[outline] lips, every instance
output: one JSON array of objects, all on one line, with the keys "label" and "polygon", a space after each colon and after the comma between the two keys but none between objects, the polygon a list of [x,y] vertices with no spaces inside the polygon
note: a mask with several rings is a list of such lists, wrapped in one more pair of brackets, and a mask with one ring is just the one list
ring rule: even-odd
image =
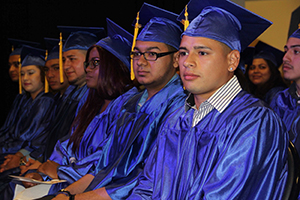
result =
[{"label": "lips", "polygon": [[29,83],[24,83],[24,86],[28,86],[32,84]]},{"label": "lips", "polygon": [[50,81],[49,84],[50,86],[55,85],[56,85],[56,82],[54,81]]},{"label": "lips", "polygon": [[290,65],[286,64],[284,64],[282,68],[283,71],[291,70],[292,68]]},{"label": "lips", "polygon": [[193,80],[199,77],[199,76],[193,73],[187,72],[186,71],[183,75],[184,79],[187,80]]},{"label": "lips", "polygon": [[137,71],[137,74],[142,76],[148,74],[150,72],[146,71],[142,70],[144,71]]}]

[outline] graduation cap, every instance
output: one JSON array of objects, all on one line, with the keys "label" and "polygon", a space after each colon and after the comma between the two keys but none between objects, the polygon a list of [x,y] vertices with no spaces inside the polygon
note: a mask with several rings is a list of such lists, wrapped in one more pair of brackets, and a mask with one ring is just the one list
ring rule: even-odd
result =
[{"label": "graduation cap", "polygon": [[137,37],[137,40],[144,41],[148,41],[161,42],[169,45],[177,49],[179,48],[181,38],[180,37],[182,32],[180,24],[177,20],[178,15],[169,11],[165,10],[149,4],[144,3],[141,8],[139,12],[139,23],[143,26],[143,28]]},{"label": "graduation cap", "polygon": [[295,32],[294,31],[290,37],[296,38],[300,39],[300,29],[297,29]]},{"label": "graduation cap", "polygon": [[133,35],[128,32],[118,25],[111,20],[107,18],[106,20],[107,22],[107,29],[108,37],[101,39],[100,41],[95,44],[99,46],[100,46],[107,50],[114,55],[119,59],[129,68],[130,66],[130,54],[133,37]]},{"label": "graduation cap", "polygon": [[258,58],[262,58],[266,60],[268,60],[273,63],[276,67],[278,67],[282,64],[283,60],[284,52],[265,43],[261,41],[260,41],[256,44],[255,49],[255,54],[253,58],[253,59]]},{"label": "graduation cap", "polygon": [[189,25],[183,34],[194,37],[204,37],[216,40],[225,44],[231,48],[231,49],[235,49],[241,52],[244,49],[253,41],[273,23],[248,10],[228,0],[190,0],[185,9],[181,13],[178,18],[178,21],[182,21],[185,17],[185,13],[187,8],[188,16],[188,20],[193,20]]},{"label": "graduation cap", "polygon": [[292,35],[298,28],[299,30],[300,18],[300,6],[294,10],[291,15],[290,25],[289,28],[288,37]]},{"label": "graduation cap", "polygon": [[62,33],[63,37],[64,36],[68,35],[68,37],[64,43],[63,48],[63,52],[75,49],[82,50],[88,50],[90,46],[94,45],[97,41],[106,36],[104,28],[98,27],[83,27],[63,26],[58,26],[58,28]]},{"label": "graduation cap", "polygon": [[255,47],[249,46],[243,50],[240,54],[240,60],[239,67],[243,72],[244,74],[246,70],[245,71],[245,66],[250,66],[252,63],[253,57],[255,53]]},{"label": "graduation cap", "polygon": [[31,65],[44,66],[45,64],[45,55],[46,51],[42,49],[29,46],[25,45],[22,47],[21,54],[21,61],[22,67],[28,66]]},{"label": "graduation cap", "polygon": [[45,60],[47,61],[50,60],[55,59],[59,59],[59,44],[60,40],[59,39],[51,38],[44,38],[46,48],[47,52],[47,56]]},{"label": "graduation cap", "polygon": [[10,38],[8,38],[9,43],[12,45],[12,51],[10,55],[10,56],[15,55],[20,55],[21,53],[22,47],[25,45],[35,47],[40,47],[40,43],[28,41],[16,39]]}]

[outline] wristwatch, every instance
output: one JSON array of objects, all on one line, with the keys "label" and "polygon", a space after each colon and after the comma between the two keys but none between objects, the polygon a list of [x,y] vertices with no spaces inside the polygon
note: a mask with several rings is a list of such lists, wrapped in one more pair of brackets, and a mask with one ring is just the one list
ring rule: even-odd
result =
[{"label": "wristwatch", "polygon": [[58,192],[62,193],[67,194],[68,197],[69,195],[69,200],[74,200],[75,199],[75,195],[72,195],[69,191],[65,189],[62,189]]}]

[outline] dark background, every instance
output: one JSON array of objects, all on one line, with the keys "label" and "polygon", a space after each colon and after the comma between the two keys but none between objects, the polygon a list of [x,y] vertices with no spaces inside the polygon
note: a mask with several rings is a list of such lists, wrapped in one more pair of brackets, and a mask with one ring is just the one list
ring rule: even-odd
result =
[{"label": "dark background", "polygon": [[[2,125],[18,90],[18,84],[11,81],[8,74],[8,58],[11,51],[11,45],[6,38],[11,38],[38,42],[44,45],[44,37],[59,38],[59,32],[57,28],[58,25],[65,26],[101,27],[106,28],[106,18],[109,18],[121,26],[128,31],[133,34],[133,28],[131,25],[144,1],[140,0],[82,0],[78,1],[48,0],[2,0],[0,8],[1,48],[0,87],[1,91],[0,112],[0,126]],[[148,3],[178,14],[183,10],[189,0],[147,0]]]}]

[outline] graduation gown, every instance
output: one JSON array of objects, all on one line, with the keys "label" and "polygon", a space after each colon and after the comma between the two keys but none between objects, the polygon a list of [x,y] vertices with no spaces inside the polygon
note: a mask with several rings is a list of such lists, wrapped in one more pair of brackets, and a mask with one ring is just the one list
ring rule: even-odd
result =
[{"label": "graduation gown", "polygon": [[85,102],[86,98],[88,94],[88,89],[86,85],[80,88],[78,90],[76,86],[74,86],[70,85],[62,96],[57,99],[56,111],[56,115],[54,120],[53,125],[50,131],[46,149],[42,160],[44,163],[50,157],[54,149],[54,147],[58,140],[68,135],[76,113],[78,105],[81,100]]},{"label": "graduation gown", "polygon": [[20,111],[23,106],[23,104],[27,101],[27,97],[25,93],[21,93],[23,94],[18,94],[15,98],[12,105],[10,110],[3,125],[0,130],[0,138],[3,134],[4,136],[8,131],[9,128],[14,125],[19,117]]},{"label": "graduation gown", "polygon": [[[1,134],[0,141],[0,154],[14,154],[21,149],[25,149],[29,152],[33,152],[37,151],[41,152],[44,148],[45,143],[49,127],[53,119],[54,115],[53,110],[54,100],[52,94],[48,93],[40,92],[37,96],[33,101],[32,98],[28,98],[25,102],[20,109],[18,118],[15,124],[9,127],[6,132]],[[39,153],[37,156],[41,156]]]},{"label": "graduation gown", "polygon": [[136,183],[139,176],[144,167],[144,163],[148,156],[156,140],[158,131],[161,124],[168,115],[178,108],[183,106],[186,95],[183,90],[180,78],[176,74],[176,78],[170,81],[166,86],[144,103],[142,107],[137,111],[137,106],[142,95],[142,93],[136,95],[125,104],[119,118],[111,128],[110,130],[112,133],[103,151],[104,151],[94,172],[92,173],[95,177],[94,179],[86,191],[104,187],[112,199],[123,199],[127,197]]},{"label": "graduation gown", "polygon": [[[65,140],[59,140],[55,146],[55,148],[49,160],[54,161],[61,165],[57,168],[57,172],[59,179],[67,180],[67,183],[63,184],[58,184],[54,185],[50,190],[50,194],[56,192],[67,185],[72,183],[94,170],[98,162],[101,153],[103,145],[106,141],[110,133],[107,130],[109,126],[117,117],[120,112],[122,105],[132,96],[138,92],[136,88],[133,88],[124,94],[120,96],[116,99],[111,101],[107,107],[105,111],[95,116],[96,117],[92,120],[84,133],[77,153],[74,154],[72,150],[72,144],[68,147],[69,139]],[[49,179],[49,177],[44,177],[45,180]],[[73,128],[72,134],[74,130]]]},{"label": "graduation gown", "polygon": [[275,96],[270,105],[270,106],[280,117],[284,123],[289,133],[290,140],[293,142],[298,152],[299,155],[300,151],[300,140],[299,136],[300,126],[300,99],[296,94],[296,86],[294,82],[289,88],[285,90],[280,92]]},{"label": "graduation gown", "polygon": [[209,113],[192,128],[194,108],[186,110],[183,106],[170,116],[160,131],[158,140],[146,164],[143,174],[139,180],[139,184],[128,199],[183,199],[247,199],[251,200],[272,199],[281,199],[287,176],[287,159],[288,137],[282,122],[272,110],[264,106],[262,102],[243,91],[241,91],[221,114],[215,108]]}]

